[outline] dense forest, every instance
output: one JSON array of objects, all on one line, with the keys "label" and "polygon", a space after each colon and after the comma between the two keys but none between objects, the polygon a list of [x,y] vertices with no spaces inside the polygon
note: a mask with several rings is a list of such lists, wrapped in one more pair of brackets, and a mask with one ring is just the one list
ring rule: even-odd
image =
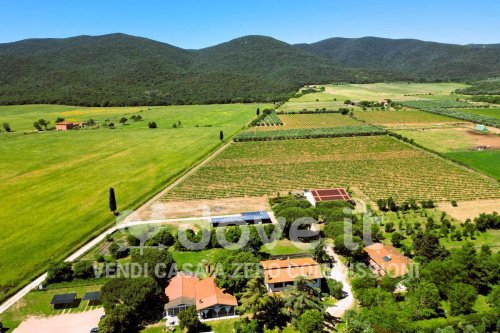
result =
[{"label": "dense forest", "polygon": [[[291,45],[265,36],[246,36],[208,48],[197,50],[186,50],[148,39],[121,34],[112,34],[100,36],[84,36],[62,39],[32,39],[0,45],[0,104],[50,103],[95,106],[148,105],[245,102],[259,101],[272,102],[286,99],[302,85],[313,83],[348,82],[359,83],[402,80],[424,81],[428,80],[473,79],[500,75],[500,48],[463,46],[432,43],[432,49],[425,44],[416,49],[403,40],[391,40],[379,39],[368,48],[364,48],[365,39],[359,39],[360,46],[356,48],[350,43],[331,43],[327,41],[309,45]],[[397,50],[408,50],[400,53],[389,52],[395,45],[400,45]],[[389,59],[398,57],[397,62]],[[350,63],[344,59],[354,59]],[[381,62],[375,59],[388,59]],[[413,41],[417,44],[427,42]]]}]

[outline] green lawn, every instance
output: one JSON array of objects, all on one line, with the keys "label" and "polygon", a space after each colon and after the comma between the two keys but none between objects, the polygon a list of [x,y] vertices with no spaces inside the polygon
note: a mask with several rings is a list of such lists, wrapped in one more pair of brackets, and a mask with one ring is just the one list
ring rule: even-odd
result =
[{"label": "green lawn", "polygon": [[[6,328],[10,328],[9,333],[16,327],[25,319],[30,316],[47,316],[68,313],[80,312],[97,308],[97,306],[88,307],[88,302],[81,300],[86,292],[97,291],[101,290],[101,285],[90,285],[86,286],[76,286],[64,288],[52,289],[44,291],[33,291],[29,293],[20,301],[5,312],[0,315],[0,320]],[[80,302],[70,309],[62,310],[63,309],[53,310],[50,303],[55,294],[77,293],[77,299]]]},{"label": "green lawn", "polygon": [[494,151],[476,151],[458,152],[448,153],[447,155],[452,158],[463,163],[468,165],[500,181],[500,153],[499,149]]},{"label": "green lawn", "polygon": [[[257,105],[238,105],[181,106],[163,107],[142,112],[144,121],[128,125],[118,125],[116,130],[104,129],[25,134],[0,132],[0,190],[3,204],[0,210],[0,225],[2,232],[0,243],[0,300],[44,270],[49,260],[63,257],[111,224],[114,219],[108,209],[108,193],[110,186],[115,189],[119,210],[133,209],[220,145],[219,131],[224,131],[226,138],[240,131],[244,125],[254,118]],[[24,126],[26,113],[16,115],[17,110],[25,110],[25,106],[0,106],[1,121],[9,121],[15,131]],[[30,121],[38,118],[55,119],[58,113],[67,107],[40,106],[40,114],[30,110]],[[87,119],[92,116],[79,107],[78,112],[69,110],[73,120]],[[110,118],[129,112],[129,108],[113,108],[113,114]],[[155,120],[160,128],[152,129],[147,128],[147,121]],[[105,110],[92,108],[92,113],[100,113],[101,118],[107,117]],[[171,123],[182,122],[182,128],[171,128]]]},{"label": "green lawn", "polygon": [[185,252],[172,250],[172,254],[174,259],[175,259],[178,270],[191,271],[196,271],[203,260],[207,260],[208,262],[213,263],[212,259],[216,253],[226,250],[222,249],[208,249],[210,250],[196,251],[189,251]]},{"label": "green lawn", "polygon": [[291,241],[287,239],[282,239],[272,243],[263,245],[261,248],[262,252],[268,253],[271,255],[284,255],[295,254],[310,253],[313,249],[311,245],[307,244],[301,244],[300,246],[295,244]]}]

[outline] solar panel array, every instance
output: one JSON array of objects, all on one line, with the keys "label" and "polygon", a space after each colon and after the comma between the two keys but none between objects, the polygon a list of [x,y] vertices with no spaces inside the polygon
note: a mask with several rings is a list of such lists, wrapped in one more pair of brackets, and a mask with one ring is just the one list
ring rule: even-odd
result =
[{"label": "solar panel array", "polygon": [[214,226],[223,225],[245,225],[250,223],[252,224],[257,222],[266,223],[271,223],[270,217],[267,212],[263,211],[257,211],[255,212],[245,212],[240,214],[242,215],[235,216],[217,217],[211,218],[211,222]]},{"label": "solar panel array", "polygon": [[343,200],[346,201],[351,200],[351,198],[344,188],[336,188],[334,189],[327,189],[315,190],[311,190],[311,192],[316,202],[325,201]]}]

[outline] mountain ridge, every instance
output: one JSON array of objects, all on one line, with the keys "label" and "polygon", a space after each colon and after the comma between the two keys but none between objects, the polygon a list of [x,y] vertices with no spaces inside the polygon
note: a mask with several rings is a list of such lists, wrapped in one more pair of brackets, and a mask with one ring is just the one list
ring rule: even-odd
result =
[{"label": "mountain ridge", "polygon": [[140,105],[247,102],[259,101],[270,102],[284,100],[303,84],[341,82],[359,83],[398,80],[432,81],[437,80],[466,80],[500,75],[500,48],[495,45],[465,46],[407,39],[395,40],[375,37],[351,38],[333,38],[310,44],[290,44],[268,36],[254,35],[244,36],[209,47],[196,50],[180,48],[176,46],[146,38],[118,33],[97,36],[82,35],[68,38],[30,39],[0,45],[0,104],[53,103],[100,106],[111,105]]}]

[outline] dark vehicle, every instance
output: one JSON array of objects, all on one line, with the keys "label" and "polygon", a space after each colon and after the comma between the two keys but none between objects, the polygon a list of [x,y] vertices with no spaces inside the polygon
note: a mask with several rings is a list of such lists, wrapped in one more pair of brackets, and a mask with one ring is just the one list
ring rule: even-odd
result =
[{"label": "dark vehicle", "polygon": [[92,328],[90,332],[91,333],[98,333],[98,328],[96,327],[97,328]]}]

